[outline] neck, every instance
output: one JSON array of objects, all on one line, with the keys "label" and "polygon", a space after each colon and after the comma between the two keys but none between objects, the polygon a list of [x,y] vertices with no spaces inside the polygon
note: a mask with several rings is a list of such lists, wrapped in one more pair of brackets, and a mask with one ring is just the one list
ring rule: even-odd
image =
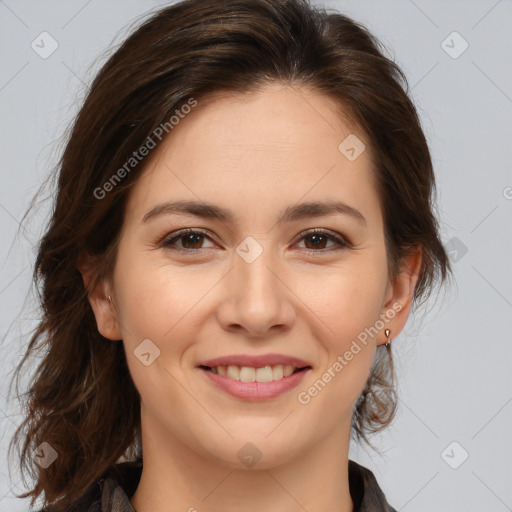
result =
[{"label": "neck", "polygon": [[[297,512],[353,512],[353,503],[349,493],[348,468],[349,428],[337,429],[319,446],[313,446],[306,452],[284,464],[263,469],[236,469],[223,464],[217,459],[209,458],[199,454],[183,444],[170,441],[168,433],[147,419],[142,431],[143,468],[139,484],[130,501],[137,512],[167,512],[178,511],[197,512],[210,511],[237,512],[241,511]],[[151,432],[151,436],[145,436],[143,432]]]}]

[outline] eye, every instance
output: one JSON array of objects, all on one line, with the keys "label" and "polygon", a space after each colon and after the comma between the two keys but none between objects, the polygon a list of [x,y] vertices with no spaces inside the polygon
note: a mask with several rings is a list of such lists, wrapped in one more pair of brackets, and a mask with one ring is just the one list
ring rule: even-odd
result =
[{"label": "eye", "polygon": [[[206,233],[201,230],[185,229],[172,234],[170,238],[166,238],[161,245],[164,247],[184,252],[190,252],[195,250],[204,249],[201,246],[205,238],[211,240],[211,239]],[[175,241],[181,241],[182,247],[175,246]]]},{"label": "eye", "polygon": [[[171,236],[162,241],[161,246],[175,250],[188,253],[204,249],[202,246],[205,240],[213,240],[203,230],[185,229],[171,234]],[[334,242],[334,247],[343,248],[350,248],[351,244],[346,239],[339,235],[325,230],[315,229],[299,234],[300,241],[304,240],[306,244],[306,251],[312,253],[325,252],[333,250],[333,246],[326,248],[325,246],[326,242],[330,241]],[[177,246],[175,242],[180,242],[182,246]]]},{"label": "eye", "polygon": [[[345,239],[339,235],[325,230],[315,229],[299,234],[300,240],[304,240],[307,246],[306,251],[311,253],[314,252],[325,252],[333,250],[332,247],[325,249],[325,243],[330,240],[334,242],[334,247],[338,246],[336,250],[342,248],[350,248],[351,244]],[[309,242],[309,248],[308,245],[308,240]]]}]

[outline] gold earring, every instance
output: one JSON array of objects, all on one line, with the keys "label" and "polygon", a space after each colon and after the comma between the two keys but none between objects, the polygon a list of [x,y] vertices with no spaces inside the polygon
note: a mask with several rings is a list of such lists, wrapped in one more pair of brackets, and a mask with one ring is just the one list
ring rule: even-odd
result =
[{"label": "gold earring", "polygon": [[390,344],[391,340],[389,339],[390,333],[390,329],[385,329],[384,333],[385,333],[387,339],[387,343],[386,341],[385,346],[388,348],[392,345]]}]

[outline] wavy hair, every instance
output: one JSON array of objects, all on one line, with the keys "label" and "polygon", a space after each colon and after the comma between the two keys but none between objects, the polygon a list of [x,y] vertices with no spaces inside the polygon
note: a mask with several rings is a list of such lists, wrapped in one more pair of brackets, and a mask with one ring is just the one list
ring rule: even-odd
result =
[{"label": "wavy hair", "polygon": [[[306,0],[184,0],[152,13],[117,47],[94,78],[67,135],[64,150],[55,169],[57,187],[50,219],[39,245],[32,278],[38,290],[42,314],[15,375],[33,355],[43,354],[23,396],[25,416],[10,445],[18,445],[21,471],[31,474],[35,486],[20,497],[32,497],[32,505],[43,492],[45,506],[56,511],[64,510],[85,493],[106,470],[120,460],[140,457],[140,398],[129,373],[122,344],[112,343],[99,333],[87,295],[99,280],[112,274],[128,194],[145,167],[145,162],[133,166],[114,187],[104,187],[153,133],[192,98],[200,102],[214,94],[226,92],[249,93],[270,82],[309,87],[336,100],[340,114],[368,138],[383,217],[389,276],[397,276],[405,258],[420,247],[423,258],[413,299],[416,306],[426,300],[436,283],[444,281],[451,270],[439,233],[435,212],[435,180],[430,153],[404,73],[386,53],[384,47],[366,28],[343,14],[311,6]],[[368,381],[354,408],[353,435],[368,442],[367,434],[385,428],[394,416],[396,405],[391,349],[379,345]],[[57,451],[58,459],[44,471],[34,462],[31,452],[44,441]],[[77,266],[81,254],[91,256],[95,276],[87,290]]]}]

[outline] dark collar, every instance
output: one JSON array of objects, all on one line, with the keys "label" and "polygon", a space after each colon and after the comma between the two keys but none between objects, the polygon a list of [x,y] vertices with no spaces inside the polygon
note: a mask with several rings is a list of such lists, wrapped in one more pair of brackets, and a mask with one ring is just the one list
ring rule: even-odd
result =
[{"label": "dark collar", "polygon": [[[142,470],[142,460],[132,462],[124,462],[111,467],[96,484],[80,501],[72,510],[76,512],[136,512],[130,502],[130,498],[135,492],[139,482]],[[354,505],[354,512],[398,512],[388,504],[388,503],[372,472],[368,469],[349,459],[349,489]]]}]

